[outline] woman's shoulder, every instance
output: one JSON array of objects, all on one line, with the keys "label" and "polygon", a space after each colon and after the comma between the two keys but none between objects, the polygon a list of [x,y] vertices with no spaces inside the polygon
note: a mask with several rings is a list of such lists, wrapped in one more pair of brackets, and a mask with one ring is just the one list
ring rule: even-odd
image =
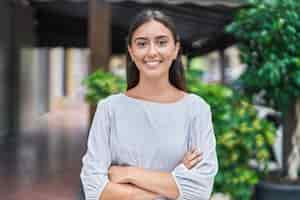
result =
[{"label": "woman's shoulder", "polygon": [[120,100],[119,96],[120,98],[120,93],[114,93],[116,94],[111,94],[99,100],[97,104],[100,105],[106,106],[110,106],[115,104],[118,103],[119,99]]},{"label": "woman's shoulder", "polygon": [[208,102],[202,97],[201,96],[194,93],[188,93],[188,94],[192,100],[191,100],[194,106],[201,106],[199,107],[203,106],[205,107],[209,106]]},{"label": "woman's shoulder", "polygon": [[197,115],[205,113],[210,112],[210,108],[211,110],[209,103],[202,97],[194,93],[188,93],[188,94],[190,97],[191,101],[191,105],[192,111],[194,115]]},{"label": "woman's shoulder", "polygon": [[119,94],[112,94],[98,100],[97,105],[97,110],[102,111],[100,112],[106,113],[108,117],[110,117],[114,111],[116,107],[119,103]]}]

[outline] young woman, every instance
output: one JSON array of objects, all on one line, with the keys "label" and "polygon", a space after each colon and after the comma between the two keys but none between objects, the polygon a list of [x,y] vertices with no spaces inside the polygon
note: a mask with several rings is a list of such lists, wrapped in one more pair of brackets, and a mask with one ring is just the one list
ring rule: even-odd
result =
[{"label": "young woman", "polygon": [[183,67],[181,62],[180,45],[179,37],[176,32],[175,27],[171,19],[158,10],[146,10],[137,15],[130,28],[127,43],[128,47],[127,68],[127,92],[115,94],[101,100],[98,104],[89,134],[87,151],[83,159],[83,164],[81,176],[86,199],[91,200],[162,200],[171,199],[194,200],[209,200],[218,166],[216,152],[216,145],[209,105],[200,97],[186,92]]}]

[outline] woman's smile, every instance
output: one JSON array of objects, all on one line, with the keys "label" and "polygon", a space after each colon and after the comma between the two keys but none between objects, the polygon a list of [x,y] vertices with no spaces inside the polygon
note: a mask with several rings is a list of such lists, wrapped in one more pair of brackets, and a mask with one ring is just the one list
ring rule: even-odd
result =
[{"label": "woman's smile", "polygon": [[151,60],[149,61],[144,61],[144,65],[145,64],[147,68],[154,69],[158,67],[159,67],[159,66],[162,61],[158,60]]},{"label": "woman's smile", "polygon": [[150,78],[164,78],[168,81],[169,72],[172,62],[176,57],[179,49],[179,45],[173,37],[172,33],[166,26],[161,23],[154,20],[152,20],[146,23],[145,23],[135,30],[133,34],[132,40],[128,48],[130,54],[132,59],[136,65],[140,73],[140,78],[146,77]]}]

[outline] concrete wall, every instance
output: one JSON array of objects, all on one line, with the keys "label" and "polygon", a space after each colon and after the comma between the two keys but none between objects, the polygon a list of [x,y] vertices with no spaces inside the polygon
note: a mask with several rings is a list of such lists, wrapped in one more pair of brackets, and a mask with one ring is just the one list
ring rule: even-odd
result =
[{"label": "concrete wall", "polygon": [[20,105],[19,98],[20,100],[20,76],[23,76],[20,72],[21,49],[33,47],[34,43],[34,27],[33,10],[27,5],[17,4],[10,0],[1,0],[0,3],[0,73],[0,143],[4,136],[12,136],[16,134],[19,127]]},{"label": "concrete wall", "polygon": [[8,0],[0,0],[0,25],[1,29],[0,34],[0,138],[8,133],[10,125],[9,125],[11,118],[11,108],[9,104],[10,99],[11,95],[10,86],[10,78],[9,74],[10,74],[9,68],[11,59],[10,60],[11,54],[11,43],[12,13],[12,9]]}]

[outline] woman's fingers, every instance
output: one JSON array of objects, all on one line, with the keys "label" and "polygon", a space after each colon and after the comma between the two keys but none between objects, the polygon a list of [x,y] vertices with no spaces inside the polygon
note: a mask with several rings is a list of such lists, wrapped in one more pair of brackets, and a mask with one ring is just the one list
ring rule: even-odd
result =
[{"label": "woman's fingers", "polygon": [[199,156],[200,152],[196,149],[194,149],[191,151],[186,153],[184,157],[184,160],[190,161],[194,159],[195,157]]},{"label": "woman's fingers", "polygon": [[187,169],[191,169],[192,168],[202,160],[202,158],[199,154],[199,156],[189,162],[189,168]]},{"label": "woman's fingers", "polygon": [[184,157],[183,160],[183,164],[189,169],[191,169],[193,167],[202,160],[202,153],[201,153],[198,151],[194,149],[194,150],[191,151],[193,152],[187,152]]},{"label": "woman's fingers", "polygon": [[200,152],[196,151],[193,152],[188,154],[187,156],[187,160],[189,161],[193,160],[200,155]]}]

